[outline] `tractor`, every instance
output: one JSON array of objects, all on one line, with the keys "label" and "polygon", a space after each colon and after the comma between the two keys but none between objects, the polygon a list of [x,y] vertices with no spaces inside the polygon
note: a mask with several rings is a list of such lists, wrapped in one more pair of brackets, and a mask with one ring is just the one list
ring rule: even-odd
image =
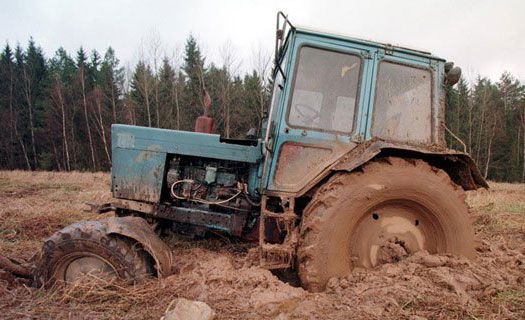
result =
[{"label": "tractor", "polygon": [[[75,223],[57,232],[45,241],[36,261],[35,280],[42,286],[79,281],[87,274],[135,282],[149,276],[166,277],[177,270],[177,260],[165,239],[174,232],[196,238],[216,233],[256,243],[260,267],[274,270],[294,270],[305,289],[322,292],[330,278],[348,275],[355,267],[372,268],[422,250],[435,254],[447,254],[474,257],[473,232],[465,199],[465,191],[489,186],[468,154],[446,148],[445,95],[447,86],[454,85],[460,77],[461,69],[426,51],[343,36],[294,26],[284,13],[278,12],[274,65],[271,77],[273,89],[270,107],[258,130],[253,130],[243,139],[229,139],[213,133],[213,120],[206,112],[197,119],[194,132],[116,124],[111,129],[112,155],[111,186],[114,202],[95,206],[98,213],[113,212],[114,216],[107,219]],[[210,99],[204,99],[206,108]]]}]

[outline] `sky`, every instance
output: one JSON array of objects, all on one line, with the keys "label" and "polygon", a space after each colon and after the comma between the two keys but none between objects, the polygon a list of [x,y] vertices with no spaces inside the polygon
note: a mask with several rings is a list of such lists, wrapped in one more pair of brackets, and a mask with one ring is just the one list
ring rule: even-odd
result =
[{"label": "sky", "polygon": [[81,46],[88,50],[95,49],[102,53],[109,45],[114,48],[123,65],[133,66],[140,57],[151,55],[151,43],[162,43],[160,47],[166,55],[180,59],[185,40],[190,33],[196,37],[208,62],[222,65],[224,48],[231,47],[240,73],[254,68],[254,55],[258,52],[273,54],[276,12],[283,10],[294,24],[377,41],[425,49],[462,67],[464,75],[471,81],[479,75],[488,77],[496,81],[504,71],[508,71],[525,83],[525,0],[443,0],[439,1],[429,0],[363,0],[359,1],[299,0],[227,0],[219,1],[187,0],[151,0],[147,1],[129,0],[0,0],[0,42],[26,45],[31,35],[49,57],[61,46],[72,54]]}]

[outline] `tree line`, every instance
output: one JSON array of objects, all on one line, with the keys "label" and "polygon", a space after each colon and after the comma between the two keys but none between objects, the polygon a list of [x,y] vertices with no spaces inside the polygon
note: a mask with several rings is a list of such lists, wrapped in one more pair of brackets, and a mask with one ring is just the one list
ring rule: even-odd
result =
[{"label": "tree line", "polygon": [[252,127],[258,127],[269,102],[269,93],[267,79],[270,56],[260,52],[255,54],[253,71],[242,76],[238,74],[238,62],[231,44],[227,43],[221,50],[223,65],[207,64],[194,36],[188,36],[181,61],[163,54],[160,43],[154,39],[147,44],[148,54],[143,54],[133,70],[126,70],[120,63],[111,47],[102,55],[95,50],[89,53],[81,47],[73,56],[61,47],[48,60],[41,49],[32,38],[26,47],[5,45],[0,55],[0,124],[3,129],[0,138],[0,169],[53,170],[110,170],[111,164],[110,128],[112,123],[118,123],[183,130],[193,130],[196,117],[203,113],[202,102],[204,88],[212,98],[211,116],[215,119],[215,131],[231,138],[241,137]]},{"label": "tree line", "polygon": [[[123,67],[111,47],[101,54],[95,50],[88,52],[82,47],[72,55],[62,48],[58,49],[51,58],[46,58],[40,46],[31,38],[26,47],[5,45],[0,54],[0,123],[2,130],[0,137],[0,169],[57,170],[63,171],[78,170],[109,170],[111,166],[110,127],[112,123],[120,123],[192,131],[197,116],[202,115],[203,89],[208,92],[212,101],[211,115],[215,120],[216,132],[231,138],[243,137],[250,128],[258,128],[270,101],[270,82],[268,78],[271,57],[260,50],[254,53],[253,71],[240,75],[240,64],[230,43],[226,43],[220,50],[221,64],[207,63],[195,38],[190,35],[187,39],[181,57],[170,57],[163,52],[161,44],[153,39],[132,69]],[[499,181],[525,181],[525,87],[509,73],[503,73],[498,82],[479,76],[471,86],[463,78],[455,87],[447,89],[446,105],[447,140],[450,147],[469,152],[487,178]]]},{"label": "tree line", "polygon": [[455,87],[447,89],[446,108],[447,141],[449,147],[468,152],[474,159],[484,177],[496,181],[525,182],[525,86],[508,72],[504,72],[498,81],[494,82],[487,78],[478,76],[471,87],[463,78]]}]

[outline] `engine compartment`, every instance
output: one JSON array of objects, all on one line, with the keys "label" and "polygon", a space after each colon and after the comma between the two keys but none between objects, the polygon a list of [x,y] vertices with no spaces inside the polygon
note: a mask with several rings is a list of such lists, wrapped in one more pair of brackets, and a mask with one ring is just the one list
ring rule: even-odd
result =
[{"label": "engine compartment", "polygon": [[250,165],[246,163],[207,158],[173,155],[170,160],[166,172],[164,193],[167,201],[176,206],[190,208],[196,208],[231,214],[241,211],[246,212],[252,211],[252,207],[259,205],[258,200],[247,192]]},{"label": "engine compartment", "polygon": [[211,230],[222,232],[236,236],[244,236],[254,230],[259,212],[260,203],[258,198],[249,194],[247,185],[251,164],[226,160],[179,155],[169,155],[163,185],[162,200],[157,210],[157,216],[173,221],[171,226],[176,232],[192,236],[200,236]]}]

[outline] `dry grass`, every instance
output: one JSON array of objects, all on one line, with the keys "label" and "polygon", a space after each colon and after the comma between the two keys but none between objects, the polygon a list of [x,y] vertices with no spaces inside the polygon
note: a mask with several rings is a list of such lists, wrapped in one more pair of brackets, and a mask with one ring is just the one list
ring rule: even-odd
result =
[{"label": "dry grass", "polygon": [[520,184],[500,183],[490,182],[490,189],[473,191],[469,192],[467,198],[467,202],[471,208],[475,218],[475,225],[477,232],[485,238],[495,239],[495,238],[507,241],[523,241],[523,235],[525,232],[525,184]]},{"label": "dry grass", "polygon": [[503,183],[489,182],[490,189],[484,190],[484,189],[469,193],[467,202],[475,210],[482,210],[489,213],[493,212],[523,215],[525,214],[525,184],[512,183]]},{"label": "dry grass", "polygon": [[[227,239],[197,242],[174,238],[181,274],[159,281],[153,279],[136,286],[105,282],[95,279],[89,282],[66,287],[60,286],[48,291],[26,287],[7,278],[0,281],[0,300],[1,318],[10,319],[28,318],[81,319],[114,319],[119,318],[142,319],[159,318],[173,298],[182,297],[205,301],[217,311],[220,319],[256,318],[273,319],[281,312],[290,312],[290,319],[315,318],[319,317],[339,319],[354,317],[370,319],[385,318],[409,318],[410,314],[439,319],[480,319],[525,318],[525,293],[523,282],[516,280],[525,270],[517,264],[525,252],[525,184],[491,183],[491,189],[469,192],[468,199],[475,222],[475,226],[480,243],[480,261],[471,265],[462,264],[462,270],[450,269],[437,271],[423,268],[413,275],[426,287],[397,299],[395,291],[411,289],[411,283],[403,283],[404,275],[385,276],[382,270],[372,272],[350,285],[349,289],[342,289],[338,286],[326,293],[311,294],[283,283],[264,270],[242,267],[245,262],[247,246],[234,243]],[[61,228],[75,221],[102,218],[91,213],[84,213],[85,202],[110,202],[109,175],[105,173],[60,173],[13,171],[0,171],[0,252],[6,256],[28,258],[41,247],[41,240]],[[491,274],[497,273],[497,268],[504,269],[493,278],[502,280],[482,290],[483,294],[472,298],[474,304],[463,304],[459,301],[462,296],[441,279],[431,279],[445,272],[476,271],[491,282]],[[376,285],[384,291],[376,296],[354,293],[369,290],[366,284]],[[370,308],[366,305],[367,299],[375,301]],[[374,308],[381,308],[379,317]]]},{"label": "dry grass", "polygon": [[83,173],[79,172],[67,173],[15,171],[0,171],[0,246],[6,255],[16,254],[26,258],[38,249],[42,239],[50,235],[59,229],[79,220],[98,218],[93,214],[84,212],[87,207],[85,202],[95,202],[99,203],[108,202],[111,197],[109,189],[109,175],[105,173]]}]

